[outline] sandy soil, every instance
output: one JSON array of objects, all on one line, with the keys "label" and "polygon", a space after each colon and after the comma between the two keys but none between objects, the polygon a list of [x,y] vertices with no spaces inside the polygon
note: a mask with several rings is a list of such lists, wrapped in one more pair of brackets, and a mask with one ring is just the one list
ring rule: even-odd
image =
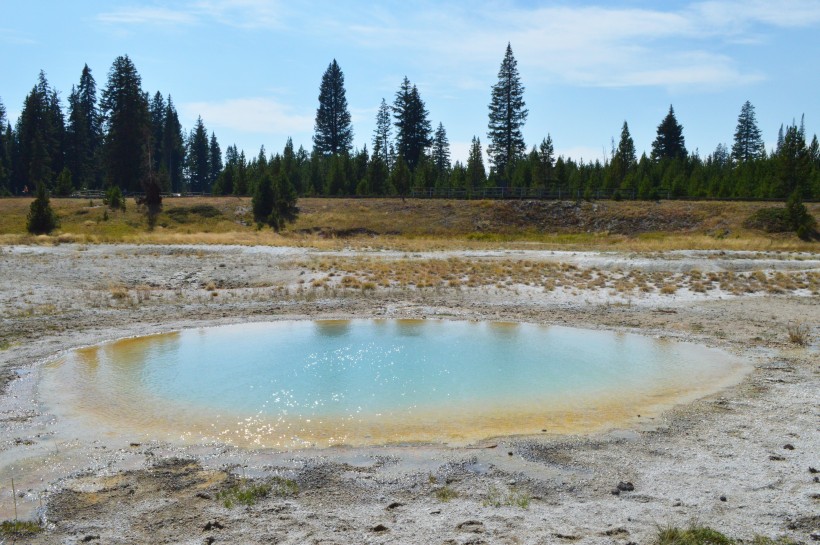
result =
[{"label": "sandy soil", "polygon": [[[758,535],[807,542],[820,539],[820,484],[812,468],[820,468],[820,353],[817,348],[820,307],[812,280],[820,269],[818,254],[681,252],[659,256],[588,252],[505,251],[407,255],[395,252],[319,252],[305,249],[184,246],[62,246],[0,246],[0,368],[3,391],[0,401],[0,518],[14,518],[15,503],[10,486],[14,478],[18,517],[44,520],[46,531],[19,543],[563,543],[650,543],[660,525],[706,524],[744,541]],[[418,445],[315,449],[293,451],[249,450],[221,444],[188,444],[114,436],[77,435],[47,409],[37,390],[41,364],[64,350],[122,337],[213,324],[308,318],[378,317],[511,320],[602,328],[684,339],[722,348],[743,358],[754,368],[740,384],[650,419],[637,417],[620,427],[585,436],[496,437],[468,447]],[[778,271],[784,288],[743,294],[714,286],[704,292],[683,288],[665,295],[656,286],[621,294],[610,287],[566,286],[551,290],[516,283],[454,288],[379,287],[374,290],[308,287],[311,280],[325,275],[309,265],[321,258],[360,258],[381,260],[422,260],[440,257],[507,262],[563,263],[619,276],[629,269],[684,277],[692,271]],[[273,492],[252,506],[227,508],[216,496],[243,478],[261,481],[275,477],[290,479],[299,486],[296,494]],[[787,325],[805,322],[815,344],[802,348],[788,342]],[[782,279],[797,274],[804,282],[793,289]],[[612,493],[621,481],[633,483],[635,490]],[[442,502],[443,490],[455,497]]]}]

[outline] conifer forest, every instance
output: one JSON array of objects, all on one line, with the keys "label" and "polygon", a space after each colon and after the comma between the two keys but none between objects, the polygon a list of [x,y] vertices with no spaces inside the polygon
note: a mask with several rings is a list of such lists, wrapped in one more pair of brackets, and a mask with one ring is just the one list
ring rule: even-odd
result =
[{"label": "conifer forest", "polygon": [[377,196],[471,198],[636,199],[700,198],[731,199],[820,199],[820,146],[816,135],[807,136],[802,119],[781,125],[775,149],[766,150],[752,103],[740,104],[735,133],[708,155],[686,148],[684,127],[670,104],[667,115],[659,121],[650,154],[638,154],[626,119],[606,158],[587,162],[556,155],[552,134],[544,134],[540,142],[525,142],[521,130],[527,119],[525,93],[512,48],[508,45],[489,95],[488,119],[476,119],[476,132],[466,162],[452,161],[446,127],[432,120],[417,86],[405,76],[393,97],[382,98],[368,145],[355,149],[343,71],[335,59],[327,66],[319,85],[312,149],[296,148],[290,138],[281,150],[247,152],[229,144],[223,151],[215,133],[206,130],[206,120],[199,118],[190,130],[183,129],[171,94],[144,91],[137,69],[127,54],[114,60],[101,91],[87,64],[64,100],[42,72],[23,102],[20,115],[13,127],[0,98],[0,195],[33,195],[41,184],[52,194],[62,196],[117,187],[126,195],[179,194],[252,195],[263,205],[258,212],[274,226],[293,214],[293,203],[298,196]]}]

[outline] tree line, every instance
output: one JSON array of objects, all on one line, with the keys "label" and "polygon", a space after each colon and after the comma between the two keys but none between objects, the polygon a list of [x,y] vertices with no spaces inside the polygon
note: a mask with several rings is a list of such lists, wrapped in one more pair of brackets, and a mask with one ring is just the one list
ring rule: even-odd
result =
[{"label": "tree line", "polygon": [[16,194],[41,182],[59,194],[74,188],[120,187],[123,191],[202,192],[223,195],[253,195],[261,203],[256,219],[276,225],[294,213],[295,196],[406,196],[411,194],[485,196],[488,188],[503,188],[524,195],[547,195],[574,198],[600,197],[650,199],[684,197],[731,198],[785,198],[795,194],[804,199],[820,199],[820,149],[816,135],[809,141],[802,120],[781,127],[775,149],[766,151],[751,102],[742,105],[731,147],[721,144],[707,156],[687,149],[682,128],[672,106],[660,123],[649,154],[638,155],[626,120],[607,157],[587,162],[557,155],[550,134],[528,149],[521,132],[528,114],[516,61],[508,43],[491,95],[486,133],[488,165],[484,163],[484,149],[478,136],[473,136],[467,160],[451,162],[448,134],[440,122],[435,129],[417,87],[405,76],[390,104],[383,98],[377,112],[370,148],[355,149],[342,69],[334,58],[320,80],[312,150],[296,149],[289,137],[282,152],[268,154],[263,146],[253,158],[232,144],[223,157],[214,133],[209,136],[200,118],[187,136],[183,133],[171,97],[156,93],[152,98],[141,90],[139,76],[128,56],[116,58],[98,103],[94,80],[87,66],[68,100],[68,120],[64,120],[58,96],[42,75],[26,99],[18,124],[12,129],[0,102],[0,127],[7,126],[0,139],[0,191]]},{"label": "tree line", "polygon": [[222,151],[214,133],[208,133],[200,116],[190,133],[184,133],[171,95],[165,96],[158,90],[153,96],[142,90],[141,78],[128,55],[116,58],[108,74],[106,86],[98,98],[96,81],[90,68],[85,64],[77,85],[73,86],[67,100],[67,110],[63,111],[58,91],[50,85],[44,72],[40,72],[37,83],[25,98],[21,113],[14,127],[6,118],[5,106],[0,102],[0,181],[0,195],[33,194],[38,186],[43,185],[58,195],[68,195],[77,189],[100,190],[116,186],[124,192],[155,193],[209,192],[223,169]]}]

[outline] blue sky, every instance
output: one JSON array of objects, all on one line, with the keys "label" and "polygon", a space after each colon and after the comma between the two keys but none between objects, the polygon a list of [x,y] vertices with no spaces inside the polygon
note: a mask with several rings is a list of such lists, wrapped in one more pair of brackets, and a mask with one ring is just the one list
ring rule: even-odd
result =
[{"label": "blue sky", "polygon": [[486,146],[487,106],[507,42],[511,42],[524,86],[529,117],[523,131],[529,147],[551,133],[557,152],[578,159],[600,159],[627,120],[638,151],[649,151],[657,126],[673,103],[689,149],[698,148],[704,157],[719,143],[730,144],[742,102],[751,100],[768,148],[773,147],[779,126],[805,115],[808,134],[820,131],[820,0],[730,0],[649,2],[638,0],[573,2],[495,1],[288,2],[255,0],[97,1],[0,0],[0,98],[14,122],[41,68],[64,100],[87,62],[101,90],[115,56],[129,54],[141,74],[144,90],[172,95],[186,131],[200,114],[208,130],[215,132],[224,150],[232,142],[253,157],[263,143],[269,152],[281,150],[288,136],[310,150],[320,77],[334,57],[344,71],[357,148],[371,142],[376,112],[382,98],[391,103],[404,75],[418,86],[434,126],[443,122],[452,145],[453,159],[464,159],[473,134]]}]

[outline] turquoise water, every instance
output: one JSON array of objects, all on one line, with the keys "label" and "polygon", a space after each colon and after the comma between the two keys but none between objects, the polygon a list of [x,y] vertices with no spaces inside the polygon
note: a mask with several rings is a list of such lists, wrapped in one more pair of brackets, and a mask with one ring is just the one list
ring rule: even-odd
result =
[{"label": "turquoise water", "polygon": [[222,326],[121,341],[75,352],[48,370],[45,385],[74,383],[75,398],[66,401],[81,412],[118,414],[151,425],[202,430],[210,429],[214,435],[239,435],[256,442],[264,436],[277,439],[276,444],[320,441],[331,436],[338,442],[465,438],[474,438],[464,427],[484,429],[480,434],[537,432],[543,426],[561,430],[561,414],[567,425],[581,421],[591,423],[621,418],[635,410],[720,386],[738,365],[725,353],[703,347],[628,334],[528,324],[453,321],[351,320],[347,321],[290,321]]}]

